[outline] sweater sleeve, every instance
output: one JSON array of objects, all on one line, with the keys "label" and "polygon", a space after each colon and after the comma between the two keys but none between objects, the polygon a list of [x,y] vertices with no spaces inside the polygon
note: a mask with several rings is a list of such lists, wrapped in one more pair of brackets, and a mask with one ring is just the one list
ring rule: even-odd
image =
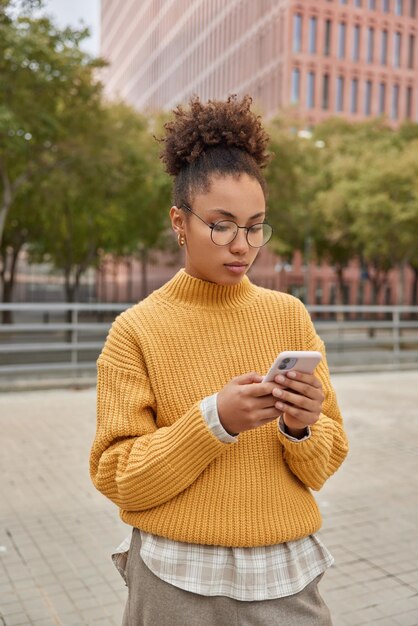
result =
[{"label": "sweater sleeve", "polygon": [[90,476],[96,488],[121,508],[127,511],[141,511],[157,506],[171,499],[191,485],[209,464],[229,447],[212,434],[201,412],[199,401],[170,426],[158,428],[156,424],[156,403],[142,354],[137,344],[120,321],[115,321],[98,362],[97,401],[97,428],[90,455]]},{"label": "sweater sleeve", "polygon": [[293,473],[308,487],[314,490],[319,490],[330,476],[336,472],[348,454],[348,441],[343,427],[343,423],[335,392],[331,384],[325,351],[324,344],[316,332],[307,310],[301,304],[304,321],[306,328],[306,345],[301,349],[321,351],[323,359],[316,369],[316,373],[321,381],[325,398],[322,408],[322,412],[317,423],[311,426],[311,437],[297,442],[292,441],[279,431],[278,436],[284,450],[284,459]]}]

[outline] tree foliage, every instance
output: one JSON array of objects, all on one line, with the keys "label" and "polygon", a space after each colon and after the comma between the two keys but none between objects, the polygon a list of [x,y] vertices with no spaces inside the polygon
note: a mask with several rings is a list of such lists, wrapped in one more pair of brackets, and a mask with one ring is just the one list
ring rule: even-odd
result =
[{"label": "tree foliage", "polygon": [[169,181],[162,171],[158,156],[158,146],[152,136],[149,120],[126,105],[105,103],[97,71],[103,64],[100,59],[92,59],[79,48],[87,33],[83,30],[57,29],[51,21],[43,17],[36,18],[29,12],[12,17],[3,10],[0,23],[1,51],[0,79],[3,86],[0,102],[0,189],[2,195],[0,214],[0,247],[2,262],[3,297],[11,298],[16,256],[25,244],[33,261],[47,260],[64,274],[67,300],[74,300],[81,277],[87,268],[98,264],[102,254],[141,254],[145,269],[149,250],[157,245],[166,224],[164,220],[169,196]]},{"label": "tree foliage", "polygon": [[291,255],[295,249],[303,249],[307,238],[314,232],[314,215],[311,208],[312,199],[315,195],[318,182],[318,172],[317,149],[314,144],[299,136],[288,120],[281,118],[275,118],[269,128],[273,158],[267,167],[266,176],[269,191],[268,200],[268,218],[274,229],[273,245],[276,251],[284,256]]},{"label": "tree foliage", "polygon": [[0,170],[1,191],[0,214],[0,244],[7,215],[11,209],[21,186],[38,178],[60,164],[58,154],[66,143],[70,142],[74,126],[84,122],[84,112],[94,109],[100,100],[101,86],[94,78],[94,72],[103,65],[102,61],[91,58],[80,49],[80,44],[87,35],[87,31],[67,28],[61,31],[48,18],[32,16],[31,12],[19,13],[13,17],[11,11],[16,3],[3,1],[0,12]]},{"label": "tree foliage", "polygon": [[318,260],[326,260],[335,268],[339,285],[338,300],[343,301],[344,270],[353,258],[360,258],[372,283],[375,300],[387,280],[389,271],[397,266],[414,265],[417,261],[418,205],[417,201],[418,125],[409,123],[395,130],[379,119],[364,123],[354,124],[336,117],[316,126],[312,133],[297,133],[292,122],[273,122],[271,128],[273,150],[280,157],[270,167],[268,173],[271,211],[270,218],[276,229],[276,249],[283,254],[296,249],[309,250],[308,244],[312,241],[314,254]]},{"label": "tree foliage", "polygon": [[410,124],[395,131],[380,120],[355,125],[341,120],[331,120],[315,128],[314,136],[323,138],[326,147],[323,152],[324,159],[321,167],[323,182],[313,204],[323,226],[316,239],[317,252],[333,264],[340,272],[342,282],[342,271],[353,257],[358,256],[365,265],[372,284],[375,300],[386,281],[390,270],[399,265],[409,263],[414,253],[417,221],[416,166],[418,153],[415,126]]}]

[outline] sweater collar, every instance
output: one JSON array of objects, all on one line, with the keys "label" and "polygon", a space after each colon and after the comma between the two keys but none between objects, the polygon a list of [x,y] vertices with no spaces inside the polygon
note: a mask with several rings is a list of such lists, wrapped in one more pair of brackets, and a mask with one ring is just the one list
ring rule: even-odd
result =
[{"label": "sweater collar", "polygon": [[251,303],[256,298],[257,290],[246,275],[237,285],[220,285],[199,279],[190,275],[182,268],[176,275],[157,292],[161,296],[165,299],[183,306],[194,306],[204,308],[233,308],[245,306]]}]

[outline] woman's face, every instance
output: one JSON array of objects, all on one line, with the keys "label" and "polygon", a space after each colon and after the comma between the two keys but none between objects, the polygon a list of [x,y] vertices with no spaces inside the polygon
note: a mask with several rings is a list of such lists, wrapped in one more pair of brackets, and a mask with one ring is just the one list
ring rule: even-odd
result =
[{"label": "woman's face", "polygon": [[249,227],[265,220],[265,199],[260,183],[246,174],[242,174],[239,178],[217,176],[212,178],[209,192],[194,195],[192,203],[190,207],[200,218],[183,209],[172,207],[170,213],[173,229],[184,237],[186,250],[185,269],[187,273],[196,278],[223,285],[231,285],[239,283],[256,258],[259,248],[253,248],[248,244],[246,236],[247,230],[239,229],[235,239],[227,245],[219,246],[211,240],[211,229],[201,219],[211,225],[221,220],[231,220],[242,226]]}]

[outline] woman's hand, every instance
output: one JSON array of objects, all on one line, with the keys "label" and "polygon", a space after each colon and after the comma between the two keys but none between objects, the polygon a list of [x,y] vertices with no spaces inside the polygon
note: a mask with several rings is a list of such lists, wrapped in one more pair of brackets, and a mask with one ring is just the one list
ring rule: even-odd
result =
[{"label": "woman's hand", "polygon": [[283,417],[287,432],[291,435],[297,437],[301,437],[306,431],[306,427],[310,426],[318,421],[321,412],[324,396],[320,380],[313,374],[309,374],[292,371],[285,374],[276,376],[275,381],[277,384],[271,392],[276,399],[275,406],[278,411],[283,413]]},{"label": "woman's hand", "polygon": [[272,394],[273,390],[278,387],[274,382],[262,383],[262,375],[252,372],[234,378],[219,391],[217,397],[217,409],[221,424],[228,433],[235,434],[261,426],[277,418],[282,412],[274,405],[277,400]]}]

